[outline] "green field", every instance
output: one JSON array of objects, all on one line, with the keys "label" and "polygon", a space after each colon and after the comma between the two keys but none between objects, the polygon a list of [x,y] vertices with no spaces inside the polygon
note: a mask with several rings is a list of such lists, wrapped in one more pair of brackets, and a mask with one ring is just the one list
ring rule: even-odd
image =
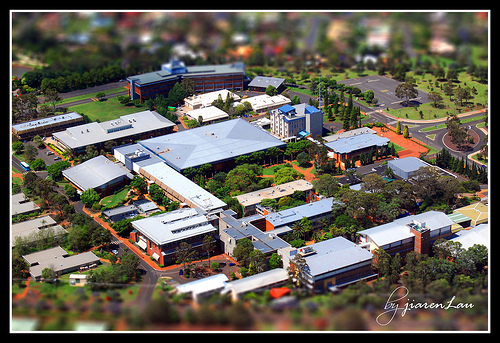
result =
[{"label": "green field", "polygon": [[136,107],[138,106],[129,105],[125,106],[119,103],[117,97],[113,97],[102,101],[92,102],[84,104],[69,107],[69,111],[74,111],[80,114],[84,114],[88,116],[92,121],[100,120],[102,122],[118,118],[122,115],[125,115],[145,110],[146,109],[143,105]]},{"label": "green field", "polygon": [[[89,99],[96,96],[99,92],[93,92],[95,93],[90,93],[78,96],[67,98],[60,101],[56,102],[56,105],[65,104],[65,103],[69,103],[81,100]],[[116,88],[102,91],[100,92],[104,92],[107,96],[114,94],[124,91],[126,89],[123,87],[120,87]]]}]

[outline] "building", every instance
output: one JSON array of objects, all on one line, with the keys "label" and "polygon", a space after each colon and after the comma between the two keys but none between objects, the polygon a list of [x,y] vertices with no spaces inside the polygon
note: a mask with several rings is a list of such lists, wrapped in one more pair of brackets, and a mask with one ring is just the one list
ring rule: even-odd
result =
[{"label": "building", "polygon": [[220,97],[224,102],[228,96],[235,101],[240,101],[241,97],[234,93],[226,89],[222,89],[217,91],[200,94],[196,94],[186,98],[184,100],[185,105],[193,110],[210,106],[212,105],[213,101],[217,100]]},{"label": "building", "polygon": [[87,270],[90,268],[96,267],[100,263],[100,259],[91,251],[69,256],[69,255],[66,251],[59,246],[56,247],[40,251],[30,254],[21,256],[27,262],[30,267],[30,276],[36,281],[40,281],[43,269],[50,268],[58,275],[64,274],[79,270]]},{"label": "building", "polygon": [[242,296],[250,292],[260,292],[275,287],[279,287],[287,283],[289,279],[288,272],[282,268],[276,268],[271,270],[263,272],[237,280],[225,283],[225,287],[221,292],[221,294],[230,293],[233,301],[241,300]]},{"label": "building", "polygon": [[119,116],[121,118],[99,123],[95,122],[68,128],[66,130],[54,133],[53,138],[57,144],[61,145],[62,150],[69,149],[76,154],[84,152],[87,146],[93,145],[97,148],[102,147],[106,141],[114,141],[119,145],[135,141],[136,140],[149,138],[171,133],[175,125],[174,123],[154,111],[147,110],[127,115]]},{"label": "building", "polygon": [[40,206],[29,200],[24,194],[25,193],[18,193],[11,196],[11,212],[12,216],[23,214],[24,215],[32,213],[40,210]]},{"label": "building", "polygon": [[300,248],[289,247],[278,251],[283,261],[283,268],[291,268],[292,272],[297,273],[297,266],[295,266],[293,260],[298,253],[305,259],[306,265],[304,273],[306,287],[310,290],[316,292],[322,292],[328,290],[333,290],[333,287],[349,284],[375,275],[372,269],[372,264],[373,254],[366,249],[342,237],[336,237],[331,239]]},{"label": "building", "polygon": [[202,124],[212,124],[219,121],[229,118],[229,115],[225,112],[217,107],[213,106],[206,107],[200,108],[187,112],[186,114],[190,119],[198,121],[200,116],[202,119]]},{"label": "building", "polygon": [[456,178],[456,176],[436,166],[434,166],[418,158],[410,156],[405,158],[389,160],[386,167],[390,167],[394,172],[394,174],[400,177],[405,180],[409,180],[412,176],[415,171],[422,167],[433,167],[442,175],[447,175]]},{"label": "building", "polygon": [[128,84],[127,86],[131,100],[139,99],[143,101],[146,99],[153,98],[159,94],[167,95],[177,82],[181,82],[184,78],[188,78],[194,82],[194,89],[195,93],[205,93],[224,89],[243,90],[244,69],[244,64],[238,63],[219,65],[212,65],[190,66],[186,67],[184,63],[173,58],[169,63],[162,64],[160,70],[148,73],[127,77]]},{"label": "building", "polygon": [[[265,151],[272,147],[284,148],[286,144],[271,135],[266,131],[256,127],[242,119],[238,118],[221,122],[211,125],[178,132],[138,142],[144,153],[154,155],[174,169],[181,172],[188,168],[196,168],[205,164],[211,164],[214,172],[232,169],[235,165],[233,160],[238,156],[250,154],[257,151]],[[116,151],[121,149],[117,148],[114,153],[117,157]]]},{"label": "building", "polygon": [[164,190],[167,196],[172,200],[180,202],[182,206],[199,207],[210,214],[219,212],[227,208],[227,204],[193,182],[165,163],[165,160],[147,150],[141,144],[134,144],[115,149],[114,152],[116,158],[130,170],[149,180],[150,183],[155,183]]},{"label": "building", "polygon": [[459,242],[462,244],[462,248],[467,249],[471,247],[476,244],[484,245],[490,250],[490,226],[487,224],[480,224],[475,227],[470,229],[460,231],[456,233],[454,238],[449,240],[455,242]]},{"label": "building", "polygon": [[56,225],[56,221],[48,215],[21,222],[12,225],[11,247],[13,247],[17,238],[20,237],[26,239],[31,242],[37,239],[37,235],[42,229],[48,233],[52,233],[55,235],[63,235],[68,232],[60,225]]},{"label": "building", "polygon": [[271,133],[277,137],[284,141],[295,140],[298,138],[305,138],[310,136],[315,137],[318,135],[322,136],[323,128],[323,113],[313,106],[304,103],[296,105],[285,105],[277,109],[270,112],[271,128]]},{"label": "building", "polygon": [[228,277],[224,274],[217,274],[208,277],[177,286],[176,291],[179,294],[189,294],[196,304],[201,297],[207,297],[215,293],[223,290],[226,286],[227,281],[229,281]]},{"label": "building", "polygon": [[343,165],[347,160],[356,160],[360,159],[360,155],[366,153],[373,152],[380,147],[387,146],[390,141],[388,138],[379,136],[372,133],[356,133],[352,135],[337,136],[337,139],[326,143],[324,145],[333,152],[333,157]]},{"label": "building", "polygon": [[359,240],[360,244],[368,244],[371,253],[380,248],[383,249],[393,257],[397,252],[403,255],[412,250],[420,253],[429,254],[432,243],[438,239],[442,238],[446,238],[452,235],[451,228],[454,223],[447,215],[441,212],[433,211],[429,211],[417,215],[413,215],[398,219],[392,222],[359,232],[360,237]]},{"label": "building", "polygon": [[236,106],[242,103],[247,102],[251,104],[252,108],[256,113],[260,114],[272,111],[281,107],[287,105],[291,104],[291,100],[288,98],[280,94],[274,96],[270,96],[266,94],[246,98],[237,103],[233,103],[233,106]]},{"label": "building", "polygon": [[29,140],[36,136],[45,137],[51,136],[52,133],[60,131],[73,126],[84,124],[83,116],[75,112],[65,113],[65,114],[47,117],[34,120],[27,122],[12,125],[12,132],[21,140]]},{"label": "building", "polygon": [[489,207],[482,203],[475,203],[473,204],[456,209],[452,212],[455,214],[461,214],[470,219],[470,226],[474,227],[480,224],[488,223],[489,217]]},{"label": "building", "polygon": [[248,90],[252,91],[261,92],[265,92],[268,86],[272,85],[273,86],[278,90],[278,93],[281,93],[285,88],[284,83],[285,79],[281,78],[270,77],[262,76],[256,76],[248,85]]},{"label": "building", "polygon": [[103,155],[100,155],[75,166],[62,171],[63,176],[80,190],[83,191],[93,188],[97,192],[103,194],[108,194],[115,190],[120,188],[132,179],[132,175],[124,168],[112,162]]},{"label": "building", "polygon": [[217,228],[212,225],[206,212],[200,209],[194,208],[182,208],[177,210],[138,220],[131,222],[134,229],[129,236],[141,249],[145,250],[147,254],[151,256],[161,265],[168,265],[176,262],[175,251],[183,241],[188,243],[199,252],[201,257],[206,253],[202,250],[203,238],[208,235],[212,237],[214,243],[217,232]]},{"label": "building", "polygon": [[239,203],[243,206],[244,210],[245,216],[251,215],[256,213],[267,214],[263,212],[261,213],[257,205],[258,205],[265,199],[273,199],[278,200],[286,196],[291,196],[296,191],[303,191],[307,200],[312,194],[313,185],[309,182],[304,180],[296,180],[287,183],[239,195],[235,196]]}]

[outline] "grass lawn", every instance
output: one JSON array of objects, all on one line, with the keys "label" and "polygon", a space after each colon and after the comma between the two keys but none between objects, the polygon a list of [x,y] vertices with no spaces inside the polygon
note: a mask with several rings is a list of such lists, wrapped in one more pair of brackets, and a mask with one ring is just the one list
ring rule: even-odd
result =
[{"label": "grass lawn", "polygon": [[[445,123],[437,125],[428,127],[420,130],[421,132],[425,132],[446,128],[446,124]],[[461,123],[463,124],[474,121],[478,120],[478,117],[470,117],[472,118],[461,119]]]},{"label": "grass lawn", "polygon": [[106,197],[101,200],[100,204],[105,207],[112,207],[116,205],[126,197],[128,192],[130,188],[129,187],[125,187],[117,193]]},{"label": "grass lawn", "polygon": [[[58,105],[72,102],[87,99],[89,99],[96,96],[99,92],[93,92],[95,93],[90,93],[79,96],[72,97],[64,99],[55,103]],[[117,88],[101,91],[104,92],[108,97],[108,95],[118,93],[127,90],[123,87],[119,87]]]},{"label": "grass lawn", "polygon": [[87,115],[92,121],[96,121],[98,119],[102,122],[110,120],[119,118],[121,115],[125,115],[141,111],[148,109],[142,105],[138,107],[131,105],[125,106],[119,103],[117,97],[113,97],[103,101],[93,102],[88,103],[69,107],[69,111],[74,111],[78,113]]}]

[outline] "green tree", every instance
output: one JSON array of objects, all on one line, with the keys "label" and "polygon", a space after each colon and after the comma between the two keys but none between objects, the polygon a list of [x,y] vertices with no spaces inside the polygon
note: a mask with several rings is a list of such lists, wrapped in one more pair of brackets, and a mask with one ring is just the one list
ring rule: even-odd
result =
[{"label": "green tree", "polygon": [[305,176],[294,169],[290,167],[286,167],[279,170],[275,173],[274,182],[277,184],[281,184],[293,181],[303,177]]},{"label": "green tree", "polygon": [[182,263],[183,265],[183,269],[187,268],[186,267],[186,263],[187,263],[193,260],[197,255],[197,251],[193,249],[192,245],[186,242],[181,242],[177,248],[175,250],[176,263]]},{"label": "green tree", "polygon": [[396,96],[401,99],[405,98],[406,100],[406,105],[410,104],[409,103],[409,98],[414,98],[418,96],[418,91],[414,86],[413,84],[406,82],[400,84],[396,87],[395,94]]},{"label": "green tree", "polygon": [[267,86],[267,87],[265,91],[265,95],[266,94],[270,96],[274,96],[278,94],[278,92],[276,88],[272,85],[271,85]]},{"label": "green tree", "polygon": [[233,250],[233,256],[238,262],[244,266],[248,266],[248,259],[250,255],[250,254],[254,249],[253,244],[251,240],[247,238],[243,238],[238,241],[236,246]]},{"label": "green tree", "polygon": [[92,205],[100,200],[100,196],[99,195],[93,188],[90,188],[86,190],[80,195],[80,198],[83,204],[88,207],[92,207]]},{"label": "green tree", "polygon": [[398,119],[396,129],[396,134],[399,135],[402,133],[401,130],[401,123]]},{"label": "green tree", "polygon": [[405,125],[403,131],[403,137],[405,138],[409,138],[409,129],[407,125]]}]

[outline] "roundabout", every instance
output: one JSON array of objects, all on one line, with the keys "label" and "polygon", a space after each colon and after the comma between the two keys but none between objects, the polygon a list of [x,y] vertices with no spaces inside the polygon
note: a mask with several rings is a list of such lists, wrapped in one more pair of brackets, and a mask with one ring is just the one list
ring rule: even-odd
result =
[{"label": "roundabout", "polygon": [[473,139],[473,143],[471,144],[467,144],[460,147],[452,142],[451,137],[447,131],[443,136],[442,141],[444,146],[453,151],[457,152],[472,151],[480,141],[480,137],[478,133],[473,129],[472,128],[468,130],[469,136]]}]

